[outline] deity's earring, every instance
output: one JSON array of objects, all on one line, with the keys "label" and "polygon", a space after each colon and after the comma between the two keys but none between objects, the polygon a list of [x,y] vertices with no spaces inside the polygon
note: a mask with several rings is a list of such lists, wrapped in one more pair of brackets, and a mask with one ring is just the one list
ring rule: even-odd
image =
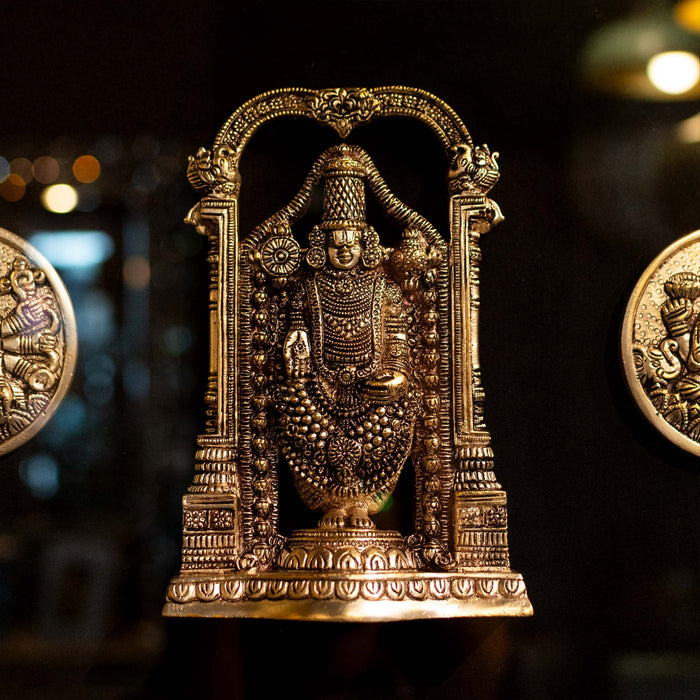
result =
[{"label": "deity's earring", "polygon": [[376,267],[381,264],[385,256],[385,252],[379,241],[379,237],[374,228],[368,227],[363,234],[364,249],[361,258],[363,264],[366,268],[371,269]]},{"label": "deity's earring", "polygon": [[325,233],[318,226],[314,226],[309,235],[309,248],[306,254],[306,261],[309,266],[316,269],[322,268],[326,262],[326,253],[325,249],[326,239]]}]

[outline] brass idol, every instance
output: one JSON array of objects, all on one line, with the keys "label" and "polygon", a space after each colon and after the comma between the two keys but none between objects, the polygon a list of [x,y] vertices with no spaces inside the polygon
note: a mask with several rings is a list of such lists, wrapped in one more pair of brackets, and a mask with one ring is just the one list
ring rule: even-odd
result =
[{"label": "brass idol", "polygon": [[[390,87],[373,89],[275,90],[247,102],[224,124],[211,150],[201,149],[189,162],[188,179],[203,196],[187,217],[209,239],[211,352],[206,431],[198,440],[195,476],[183,500],[183,567],[168,587],[165,616],[213,616],[365,621],[463,616],[532,615],[522,577],[509,568],[506,495],[494,475],[490,436],[485,427],[477,339],[480,236],[503,218],[497,205],[486,196],[499,177],[497,154],[474,144],[460,119],[444,102],[416,88]],[[417,118],[435,131],[449,157],[450,235],[447,241],[426,219],[396,198],[363,148],[342,142],[320,154],[293,200],[247,235],[238,233],[239,160],[249,139],[264,122],[283,116],[306,117],[333,128],[344,140],[357,125],[390,114]],[[319,515],[317,528],[279,531],[279,470],[288,470],[304,504]],[[377,529],[373,517],[387,504],[400,478],[414,480],[414,521],[411,533]],[[370,196],[403,231],[397,247],[389,249],[366,215]],[[316,189],[322,192],[322,214],[309,231],[298,226]]]}]

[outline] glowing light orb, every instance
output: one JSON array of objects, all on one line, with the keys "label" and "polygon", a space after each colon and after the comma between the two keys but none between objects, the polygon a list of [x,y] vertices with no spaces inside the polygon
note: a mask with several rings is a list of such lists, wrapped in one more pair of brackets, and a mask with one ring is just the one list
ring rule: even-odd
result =
[{"label": "glowing light orb", "polygon": [[647,75],[652,84],[659,90],[667,94],[678,95],[685,93],[694,87],[700,79],[700,58],[693,53],[681,51],[672,51],[658,54],[652,57],[647,64]]},{"label": "glowing light orb", "polygon": [[673,14],[674,18],[679,25],[689,31],[700,33],[700,0],[682,0],[673,7]]},{"label": "glowing light orb", "polygon": [[76,159],[73,165],[73,172],[76,179],[82,183],[92,183],[99,177],[101,170],[99,161],[93,155],[83,155]]},{"label": "glowing light orb", "polygon": [[73,210],[76,206],[78,202],[78,196],[76,191],[72,186],[65,184],[52,185],[44,189],[41,195],[41,200],[44,207],[49,211],[56,213],[67,213]]},{"label": "glowing light orb", "polygon": [[20,200],[24,195],[26,190],[25,181],[18,175],[12,172],[0,185],[0,196],[8,202],[15,202]]}]

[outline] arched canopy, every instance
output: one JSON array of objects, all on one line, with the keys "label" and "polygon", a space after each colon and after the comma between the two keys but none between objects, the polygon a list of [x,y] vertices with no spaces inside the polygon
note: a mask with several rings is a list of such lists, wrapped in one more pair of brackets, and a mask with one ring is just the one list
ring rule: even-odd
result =
[{"label": "arched canopy", "polygon": [[264,93],[248,101],[232,114],[219,131],[214,144],[215,148],[224,147],[239,156],[255,132],[268,121],[288,116],[309,118],[334,128],[342,138],[346,138],[357,125],[385,116],[403,116],[415,118],[428,126],[436,134],[447,154],[458,144],[472,146],[472,141],[468,131],[459,117],[446,103],[428,92],[416,88],[401,86],[372,88],[336,88],[317,90],[298,88],[283,88]]}]

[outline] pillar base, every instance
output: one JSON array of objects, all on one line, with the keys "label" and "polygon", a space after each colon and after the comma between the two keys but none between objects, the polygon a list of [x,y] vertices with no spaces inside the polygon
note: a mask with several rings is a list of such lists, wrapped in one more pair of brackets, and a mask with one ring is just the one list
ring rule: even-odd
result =
[{"label": "pillar base", "polygon": [[503,490],[493,491],[468,491],[454,492],[454,526],[453,535],[455,556],[459,566],[479,568],[488,567],[508,568],[510,564],[508,551],[506,494]]},{"label": "pillar base", "polygon": [[234,494],[225,493],[219,494],[207,494],[191,493],[183,496],[183,529],[182,572],[192,571],[233,569],[241,552],[241,531],[239,498]]}]

